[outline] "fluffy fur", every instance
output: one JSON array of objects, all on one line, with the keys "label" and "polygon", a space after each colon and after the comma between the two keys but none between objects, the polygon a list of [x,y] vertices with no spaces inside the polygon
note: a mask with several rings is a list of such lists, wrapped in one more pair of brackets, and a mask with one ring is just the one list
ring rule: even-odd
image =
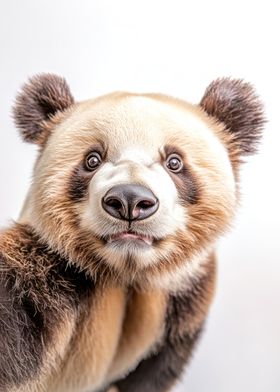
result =
[{"label": "fluffy fur", "polygon": [[74,102],[71,92],[64,78],[51,74],[42,74],[33,77],[23,86],[22,91],[17,97],[14,109],[14,117],[16,125],[19,129],[24,140],[30,142],[39,144],[43,144],[46,139],[48,134],[47,129],[48,122],[58,111],[62,111],[70,107]]},{"label": "fluffy fur", "polygon": [[211,116],[215,117],[226,126],[228,132],[232,135],[232,139],[231,143],[235,144],[234,148],[238,148],[241,154],[251,154],[256,152],[256,148],[261,137],[264,123],[263,108],[261,103],[252,86],[248,83],[246,83],[241,80],[234,80],[227,78],[221,78],[211,83],[207,89],[200,103],[203,109]]},{"label": "fluffy fur", "polygon": [[[239,80],[221,79],[210,84],[198,106],[174,98],[158,94],[115,93],[76,104],[64,79],[54,75],[37,75],[27,83],[17,98],[13,114],[24,140],[41,145],[34,171],[33,181],[18,222],[0,234],[0,390],[16,392],[90,392],[94,391],[145,392],[168,392],[180,376],[201,333],[212,300],[215,283],[215,243],[231,224],[238,202],[238,172],[242,155],[254,152],[264,123],[261,104],[251,86]],[[142,185],[150,189],[159,201],[159,209],[150,217],[140,221],[126,221],[110,216],[102,207],[102,197],[114,186],[127,183]],[[96,170],[88,171],[86,163],[91,153],[98,154],[100,165]],[[175,155],[183,162],[179,172],[171,172],[167,161]]]}]

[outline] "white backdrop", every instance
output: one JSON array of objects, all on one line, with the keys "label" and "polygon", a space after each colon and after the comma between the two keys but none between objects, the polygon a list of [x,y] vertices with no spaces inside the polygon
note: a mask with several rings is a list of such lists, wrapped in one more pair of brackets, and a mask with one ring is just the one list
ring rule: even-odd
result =
[{"label": "white backdrop", "polygon": [[218,76],[241,77],[255,84],[266,106],[268,122],[260,152],[244,168],[242,178],[242,204],[232,232],[219,243],[219,279],[216,297],[203,338],[178,392],[279,392],[280,388],[280,203],[279,173],[280,167],[279,95],[280,83],[279,41],[280,33],[277,1],[261,1],[181,1],[85,0],[81,1],[61,0],[9,0],[0,4],[0,226],[8,225],[10,218],[16,219],[30,180],[36,147],[21,143],[11,120],[10,109],[17,90],[27,77],[38,72],[56,72],[66,77],[77,99],[84,99],[113,90],[157,91],[175,95],[193,102],[199,101],[207,84]]}]

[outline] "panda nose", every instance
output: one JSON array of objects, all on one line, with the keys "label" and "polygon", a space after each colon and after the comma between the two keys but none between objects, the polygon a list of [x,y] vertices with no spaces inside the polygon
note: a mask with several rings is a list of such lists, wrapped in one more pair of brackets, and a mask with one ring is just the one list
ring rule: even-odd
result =
[{"label": "panda nose", "polygon": [[112,187],[105,195],[102,200],[102,206],[105,211],[112,216],[119,219],[131,221],[134,220],[142,220],[148,218],[156,212],[159,206],[159,202],[151,190],[143,186],[135,184],[123,184]]}]

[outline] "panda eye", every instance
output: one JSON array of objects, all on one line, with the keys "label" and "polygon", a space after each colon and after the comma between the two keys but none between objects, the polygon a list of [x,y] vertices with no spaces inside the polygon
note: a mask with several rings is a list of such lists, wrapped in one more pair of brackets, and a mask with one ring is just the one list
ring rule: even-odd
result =
[{"label": "panda eye", "polygon": [[166,162],[166,165],[169,170],[173,172],[177,173],[181,171],[183,167],[183,163],[181,157],[176,154],[173,154],[169,156]]},{"label": "panda eye", "polygon": [[92,171],[96,169],[100,166],[102,162],[102,158],[101,157],[97,152],[92,152],[94,153],[91,153],[86,157],[85,164],[87,170]]}]

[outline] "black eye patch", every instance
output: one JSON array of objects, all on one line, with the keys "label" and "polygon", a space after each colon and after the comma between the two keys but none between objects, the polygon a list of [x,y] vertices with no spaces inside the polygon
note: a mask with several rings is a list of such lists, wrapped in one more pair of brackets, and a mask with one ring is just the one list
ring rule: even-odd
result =
[{"label": "black eye patch", "polygon": [[81,164],[75,168],[72,173],[72,174],[69,179],[68,192],[69,197],[71,201],[76,202],[77,202],[81,201],[85,199],[88,193],[88,188],[92,177],[92,173],[90,172],[86,172],[84,169],[83,164]]},{"label": "black eye patch", "polygon": [[185,164],[183,168],[179,173],[175,175],[171,175],[177,188],[179,195],[182,200],[187,202],[189,204],[195,204],[198,202],[199,198],[199,188],[198,181],[195,176]]},{"label": "black eye patch", "polygon": [[185,154],[181,149],[175,146],[171,145],[166,145],[164,149],[165,156],[168,157],[179,156],[182,161],[182,166],[181,164],[180,170],[172,172],[170,169],[168,172],[174,182],[178,192],[181,199],[189,204],[196,204],[199,199],[199,189],[198,180],[195,175],[191,170],[191,168],[187,161]]},{"label": "black eye patch", "polygon": [[[105,158],[106,152],[104,144],[100,142],[93,145],[85,152],[84,157],[80,163],[75,167],[69,179],[68,184],[68,194],[70,199],[74,202],[78,202],[83,200],[87,197],[89,184],[93,176],[95,171],[102,164],[102,160]],[[95,161],[93,161],[93,158],[98,160],[98,164],[95,164]],[[91,164],[92,167],[87,166]]]}]

